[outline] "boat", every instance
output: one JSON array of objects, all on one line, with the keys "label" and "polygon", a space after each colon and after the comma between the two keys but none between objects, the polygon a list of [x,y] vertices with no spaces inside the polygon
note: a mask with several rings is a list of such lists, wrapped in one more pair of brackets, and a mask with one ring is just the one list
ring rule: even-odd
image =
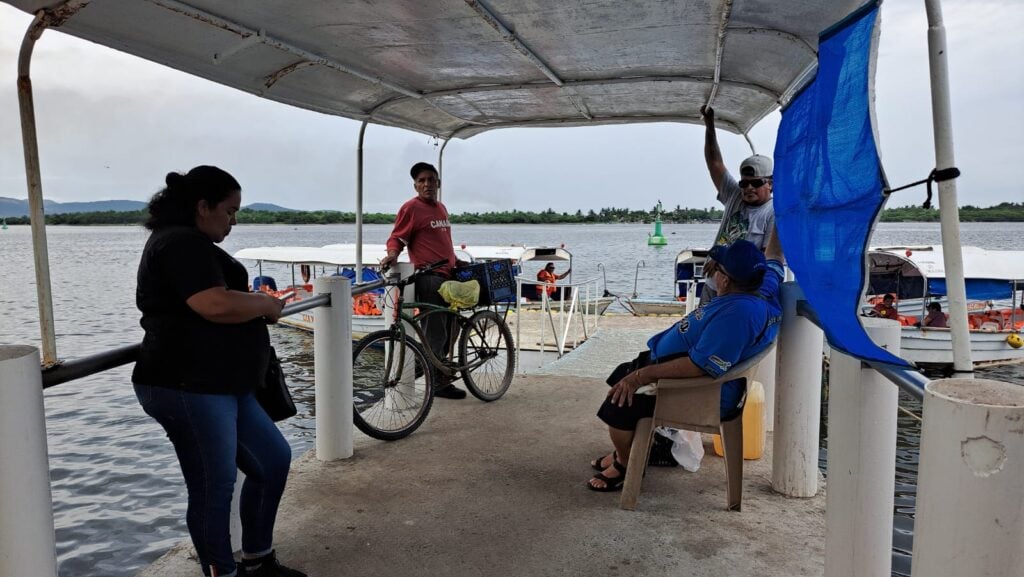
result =
[{"label": "boat", "polygon": [[[524,271],[523,263],[536,262],[553,262],[566,263],[568,269],[572,268],[572,253],[563,247],[527,247],[523,245],[474,246],[462,244],[457,247],[472,257],[473,262],[484,262],[500,259],[512,259],[514,273],[521,282],[517,282],[518,302],[509,304],[522,310],[542,310],[545,306],[543,296],[537,288],[541,285],[535,279],[535,270]],[[556,291],[550,295],[547,306],[554,310],[568,308],[574,290],[581,291],[579,306],[581,310],[593,311],[598,315],[604,314],[617,297],[608,292],[605,283],[598,285],[597,281],[584,281],[573,286],[571,272],[568,285],[556,285]]]},{"label": "boat", "polygon": [[674,298],[646,298],[637,296],[636,286],[639,269],[643,267],[643,261],[638,261],[634,284],[633,296],[622,299],[624,305],[634,316],[661,315],[665,314],[677,316],[687,314],[697,307],[704,284],[703,279],[703,267],[708,255],[708,250],[684,249],[675,258],[675,277],[673,291]]},{"label": "boat", "polygon": [[[320,247],[288,247],[278,246],[243,248],[233,255],[235,259],[256,261],[257,274],[253,278],[253,290],[262,290],[290,302],[300,301],[313,295],[312,280],[319,276],[339,275],[354,279],[356,262],[356,244],[333,244]],[[352,340],[358,340],[370,332],[384,328],[378,290],[353,297],[352,330]],[[363,282],[379,278],[376,265],[387,253],[386,245],[363,245],[362,258],[364,262],[362,278]],[[306,311],[282,317],[278,322],[282,325],[312,332],[317,308]],[[268,264],[286,265],[290,271],[291,283],[279,287],[275,277],[266,275],[263,267]],[[399,257],[399,263],[409,263],[408,254],[403,252]],[[299,278],[296,277],[296,266],[299,271]]]},{"label": "boat", "polygon": [[[236,259],[254,261],[256,270],[253,279],[253,290],[262,290],[290,302],[300,301],[312,295],[312,280],[318,276],[339,275],[354,279],[356,263],[356,244],[329,244],[321,247],[292,247],[278,246],[243,248],[233,255]],[[572,254],[564,248],[535,247],[529,248],[522,245],[487,245],[469,246],[462,244],[454,247],[458,260],[473,263],[507,259],[512,261],[514,272],[518,274],[523,263],[538,260],[568,262],[571,268]],[[384,327],[380,305],[377,301],[380,291],[358,295],[353,299],[352,336],[357,340],[366,334]],[[385,244],[363,244],[363,283],[379,277],[377,264],[387,253]],[[537,292],[537,285],[531,278],[522,283],[522,300],[518,306],[523,310],[542,310],[542,301]],[[282,317],[279,324],[307,331],[313,330],[316,309]],[[579,309],[596,310],[596,314],[603,314],[616,298],[612,296],[584,296]],[[286,265],[290,283],[279,285],[277,277],[265,274],[264,264]],[[560,286],[550,301],[552,308],[567,307],[571,292],[570,287]],[[399,263],[409,263],[408,252],[399,255]]]},{"label": "boat", "polygon": [[[898,318],[901,324],[901,357],[925,369],[948,370],[953,364],[951,331],[947,328],[918,327],[929,303],[938,302],[944,311],[949,311],[942,246],[924,246],[874,247],[869,252],[869,282],[862,314],[871,314],[873,304],[887,294],[892,294],[896,299]],[[964,245],[962,249],[967,303],[971,359],[975,367],[991,366],[1024,362],[1024,348],[1019,344],[1024,327],[1024,311],[1020,307],[1024,294],[1024,251],[992,250]]]}]

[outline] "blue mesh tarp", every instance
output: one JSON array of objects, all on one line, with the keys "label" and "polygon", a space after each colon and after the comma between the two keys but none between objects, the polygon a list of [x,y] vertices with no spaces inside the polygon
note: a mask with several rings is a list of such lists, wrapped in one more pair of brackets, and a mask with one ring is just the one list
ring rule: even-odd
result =
[{"label": "blue mesh tarp", "polygon": [[[1008,280],[990,279],[964,279],[967,299],[976,300],[1009,299],[1013,296],[1012,284]],[[946,296],[946,279],[928,279],[928,293],[933,296]]]},{"label": "blue mesh tarp", "polygon": [[870,106],[874,53],[873,39],[879,11],[876,1],[862,8],[820,36],[817,77],[800,92],[783,112],[775,149],[774,200],[777,228],[788,260],[832,347],[858,358],[905,366],[909,364],[874,344],[863,329],[857,316],[866,274],[865,254],[871,231],[884,202],[884,179],[873,133]]}]

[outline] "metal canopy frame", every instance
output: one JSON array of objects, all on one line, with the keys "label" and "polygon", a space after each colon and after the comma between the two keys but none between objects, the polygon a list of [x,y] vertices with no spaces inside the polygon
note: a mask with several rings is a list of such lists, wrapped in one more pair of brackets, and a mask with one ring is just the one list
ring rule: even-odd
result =
[{"label": "metal canopy frame", "polygon": [[658,0],[625,3],[617,0],[411,0],[284,3],[271,0],[70,0],[2,0],[26,12],[72,12],[49,27],[263,97],[324,113],[421,132],[444,139],[470,137],[492,129],[531,126],[571,126],[644,122],[700,123],[700,105],[715,105],[720,127],[742,135],[790,98],[814,73],[819,32],[858,8],[865,0],[789,0],[766,9],[759,0],[709,0],[699,3]]}]

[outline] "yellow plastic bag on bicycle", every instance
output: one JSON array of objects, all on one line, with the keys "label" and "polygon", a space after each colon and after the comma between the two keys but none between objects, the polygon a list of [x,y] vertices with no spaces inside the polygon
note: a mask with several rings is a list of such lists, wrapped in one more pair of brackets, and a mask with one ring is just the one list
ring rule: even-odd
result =
[{"label": "yellow plastic bag on bicycle", "polygon": [[438,291],[441,297],[449,304],[452,309],[465,309],[475,307],[479,301],[480,287],[480,283],[476,280],[471,280],[463,282],[450,280],[442,283]]}]

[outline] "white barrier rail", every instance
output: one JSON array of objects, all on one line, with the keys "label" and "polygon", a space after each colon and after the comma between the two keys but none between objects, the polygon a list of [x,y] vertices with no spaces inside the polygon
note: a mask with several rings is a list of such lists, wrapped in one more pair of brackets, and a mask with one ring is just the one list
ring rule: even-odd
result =
[{"label": "white barrier rail", "polygon": [[[536,325],[539,335],[539,346],[542,359],[546,351],[546,336],[550,333],[555,338],[554,351],[559,358],[564,355],[570,343],[574,347],[597,331],[601,314],[603,293],[599,290],[599,278],[595,277],[579,282],[564,284],[556,284],[559,296],[564,297],[567,288],[570,293],[569,298],[550,299],[543,288],[551,284],[517,277],[515,316],[516,333],[515,338],[515,347],[518,371],[523,372],[522,364],[519,362],[524,324],[523,310],[538,310]],[[523,301],[523,286],[536,286],[541,297],[540,301]]]}]

